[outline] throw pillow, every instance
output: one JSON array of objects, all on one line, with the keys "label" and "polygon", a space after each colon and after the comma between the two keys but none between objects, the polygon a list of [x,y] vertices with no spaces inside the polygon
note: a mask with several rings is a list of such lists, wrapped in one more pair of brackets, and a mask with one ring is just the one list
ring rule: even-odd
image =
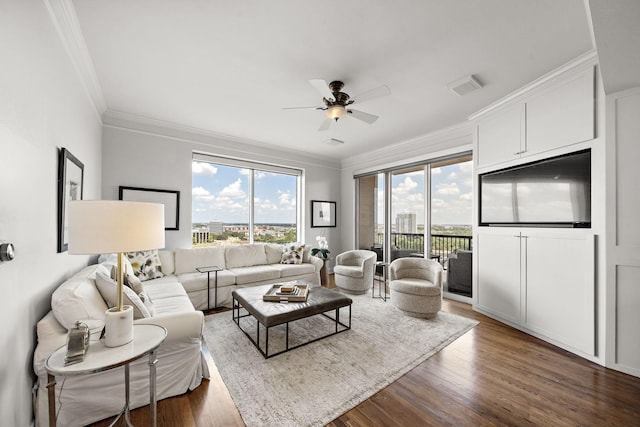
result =
[{"label": "throw pillow", "polygon": [[304,248],[305,250],[305,245],[299,245],[294,244],[290,245],[286,245],[283,247],[283,251],[281,260],[281,264],[302,264],[303,256]]},{"label": "throw pillow", "polygon": [[155,309],[153,303],[151,299],[145,292],[141,292],[138,296],[139,296],[141,300],[147,308],[152,318],[155,314]]},{"label": "throw pillow", "polygon": [[161,262],[157,250],[151,250],[149,251],[140,251],[127,253],[126,256],[130,262],[135,275],[140,281],[144,281],[163,277],[164,275],[161,268]]},{"label": "throw pillow", "polygon": [[[142,284],[141,280],[133,274],[123,274],[123,284],[134,290],[138,295],[143,291]],[[117,283],[117,266],[114,265],[112,268],[110,277]]]},{"label": "throw pillow", "polygon": [[[117,303],[117,284],[105,271],[98,271],[96,274],[95,284],[102,297],[107,303],[109,307],[114,307]],[[134,319],[151,317],[149,310],[133,290],[123,285],[123,305],[132,305],[134,312]]]}]

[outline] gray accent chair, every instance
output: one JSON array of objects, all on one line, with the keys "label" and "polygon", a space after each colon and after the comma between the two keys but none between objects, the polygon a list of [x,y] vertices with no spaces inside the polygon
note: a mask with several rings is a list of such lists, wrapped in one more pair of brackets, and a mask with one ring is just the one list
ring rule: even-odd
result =
[{"label": "gray accent chair", "polygon": [[342,291],[353,294],[363,294],[372,288],[373,282],[375,265],[377,256],[375,252],[367,250],[350,250],[337,255],[334,269],[335,285]]},{"label": "gray accent chair", "polygon": [[472,293],[472,251],[460,250],[455,253],[448,256],[447,265],[447,291],[470,297]]},{"label": "gray accent chair", "polygon": [[389,267],[390,288],[391,302],[397,309],[410,316],[429,319],[435,317],[442,307],[442,266],[434,260],[419,258],[400,258],[393,261]]}]

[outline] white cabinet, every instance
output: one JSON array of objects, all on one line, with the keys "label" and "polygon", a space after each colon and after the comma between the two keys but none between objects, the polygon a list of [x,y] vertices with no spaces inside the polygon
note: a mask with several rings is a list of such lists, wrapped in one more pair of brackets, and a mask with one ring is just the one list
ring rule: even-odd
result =
[{"label": "white cabinet", "polygon": [[640,192],[638,188],[640,175],[640,86],[607,96],[607,208],[607,220],[608,224],[606,261],[607,265],[606,315],[607,319],[606,342],[606,352],[607,366],[635,376],[640,377],[640,336],[638,325],[640,325],[640,227],[637,222],[640,217]]},{"label": "white cabinet", "polygon": [[526,101],[526,153],[530,154],[543,152],[559,147],[590,140],[594,138],[595,103],[594,94],[595,89],[594,70],[591,66],[586,70],[563,81]]},{"label": "white cabinet", "polygon": [[476,298],[474,308],[489,315],[509,322],[513,325],[571,350],[577,350],[589,355],[595,355],[595,293],[593,236],[588,233],[558,230],[525,232],[520,229],[494,229],[489,232],[478,232],[476,248],[478,258]]},{"label": "white cabinet", "polygon": [[521,159],[573,144],[591,140],[595,137],[595,80],[594,67],[589,67],[539,90],[533,90],[529,96],[514,104],[503,108],[480,120],[477,126],[476,156],[478,168],[482,168]]},{"label": "white cabinet", "polygon": [[479,165],[490,165],[511,160],[519,157],[523,149],[524,143],[524,104],[517,104],[517,105],[507,108],[482,121],[478,128],[478,141],[477,150],[475,156]]},{"label": "white cabinet", "polygon": [[506,235],[488,234],[478,234],[474,247],[478,255],[477,264],[478,277],[477,294],[477,307],[487,312],[495,314],[504,319],[514,322],[520,322],[521,306],[521,266],[520,239],[511,233]]}]

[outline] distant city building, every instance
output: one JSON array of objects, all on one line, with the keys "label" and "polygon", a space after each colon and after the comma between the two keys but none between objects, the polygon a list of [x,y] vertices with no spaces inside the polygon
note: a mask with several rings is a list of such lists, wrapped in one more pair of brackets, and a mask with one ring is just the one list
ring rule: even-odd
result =
[{"label": "distant city building", "polygon": [[416,213],[400,213],[396,215],[396,224],[395,231],[398,233],[417,233]]},{"label": "distant city building", "polygon": [[223,234],[224,230],[223,223],[221,220],[216,220],[209,222],[208,227],[209,233],[216,235],[219,235]]}]

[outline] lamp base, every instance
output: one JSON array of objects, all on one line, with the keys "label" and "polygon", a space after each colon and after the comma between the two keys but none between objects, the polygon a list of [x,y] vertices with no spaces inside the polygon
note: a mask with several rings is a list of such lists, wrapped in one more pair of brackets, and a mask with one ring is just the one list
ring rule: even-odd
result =
[{"label": "lamp base", "polygon": [[123,305],[123,311],[118,311],[115,307],[108,310],[107,309],[105,321],[105,347],[116,347],[124,345],[132,341],[133,339],[133,306]]}]

